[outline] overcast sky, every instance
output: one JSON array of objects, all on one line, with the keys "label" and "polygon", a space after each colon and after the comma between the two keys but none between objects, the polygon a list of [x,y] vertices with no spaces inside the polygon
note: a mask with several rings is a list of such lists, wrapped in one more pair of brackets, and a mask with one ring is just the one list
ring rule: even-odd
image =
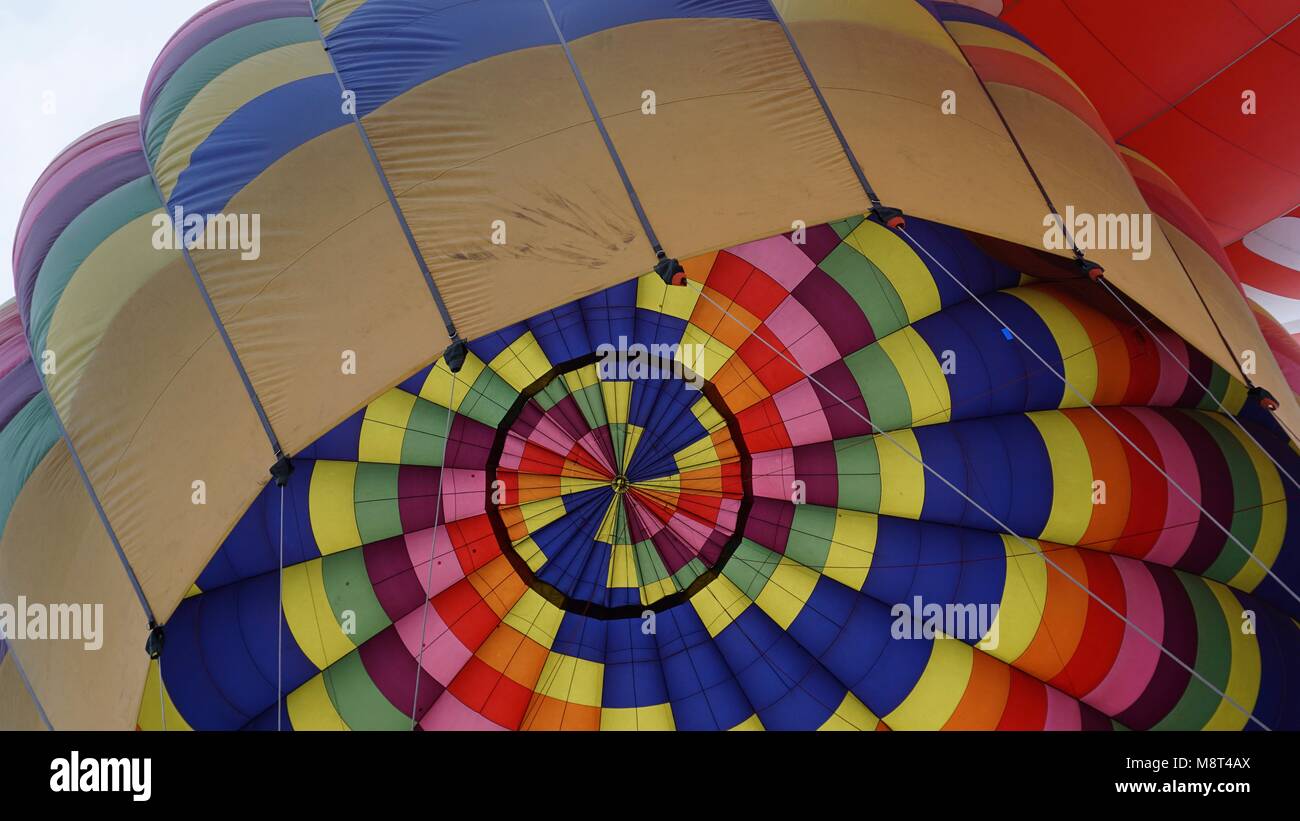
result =
[{"label": "overcast sky", "polygon": [[[146,75],[168,38],[209,0],[40,0],[36,2],[0,1],[0,92],[6,102],[0,127],[0,248],[4,261],[0,268],[0,303],[9,300],[14,291],[11,262],[14,235],[24,201],[34,183],[52,159],[77,137],[103,123],[137,113]],[[51,112],[45,112],[46,100],[53,103]]]}]

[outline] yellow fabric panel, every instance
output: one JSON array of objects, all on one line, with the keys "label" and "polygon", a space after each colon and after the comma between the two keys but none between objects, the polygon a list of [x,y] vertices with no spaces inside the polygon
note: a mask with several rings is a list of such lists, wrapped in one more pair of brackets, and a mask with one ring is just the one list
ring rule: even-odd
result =
[{"label": "yellow fabric panel", "polygon": [[[612,411],[621,411],[625,417],[630,405],[632,383],[628,381],[599,381],[599,390],[606,415],[612,415]],[[623,421],[619,419],[613,419],[609,421]]]},{"label": "yellow fabric panel", "polygon": [[599,706],[602,692],[604,665],[588,660],[553,652],[547,656],[535,689],[536,694],[547,696],[561,701],[590,706]]},{"label": "yellow fabric panel", "polygon": [[[89,477],[159,619],[165,620],[186,594],[205,563],[264,484],[274,456],[235,369],[180,254],[152,249],[149,223],[143,217],[118,232],[84,261],[70,287],[78,297],[64,296],[51,327],[51,341],[59,347],[60,371],[76,382],[75,393],[64,392],[60,376],[50,382],[55,393],[62,398],[61,416]],[[193,482],[205,483],[207,504],[192,504]]]},{"label": "yellow fabric panel", "polygon": [[97,650],[87,650],[81,640],[11,640],[11,652],[15,652],[54,729],[132,729],[138,716],[149,660],[142,648],[147,634],[146,618],[64,444],[58,441],[29,477],[8,518],[0,546],[0,601],[14,603],[23,595],[29,602],[103,604],[102,622],[98,626],[104,644]]},{"label": "yellow fabric panel", "polygon": [[1093,513],[1092,496],[1093,471],[1086,445],[1079,431],[1065,414],[1058,411],[1045,411],[1026,414],[1041,436],[1048,453],[1052,471],[1052,505],[1048,520],[1038,537],[1045,540],[1070,545],[1078,544],[1086,531]]},{"label": "yellow fabric panel", "polygon": [[712,637],[716,637],[753,602],[724,575],[719,575],[689,600],[701,621]]},{"label": "yellow fabric panel", "polygon": [[985,47],[1013,53],[1037,63],[1048,69],[1075,88],[1084,99],[1088,97],[1072,78],[1043,54],[1016,37],[981,24],[953,21],[947,21],[945,26],[963,47],[970,46]]},{"label": "yellow fabric panel", "polygon": [[1261,660],[1257,634],[1243,634],[1241,629],[1243,622],[1241,604],[1233,594],[1222,584],[1206,579],[1205,583],[1222,609],[1229,635],[1231,648],[1229,677],[1224,692],[1239,707],[1222,698],[1219,705],[1203,729],[1224,730],[1243,730],[1249,722],[1248,714],[1253,712],[1258,696],[1259,683],[1261,679]]},{"label": "yellow fabric panel", "polygon": [[[431,296],[354,127],[346,125],[318,137],[280,159],[235,195],[224,212],[262,214],[260,258],[244,261],[238,251],[194,250],[191,255],[285,450],[294,453],[435,358],[449,344]],[[358,365],[356,374],[344,374],[339,364],[342,351],[354,351]]]},{"label": "yellow fabric panel", "polygon": [[563,611],[548,602],[532,589],[528,588],[503,619],[503,623],[521,633],[546,648],[550,647],[553,643],[563,617]]},{"label": "yellow fabric panel", "polygon": [[361,542],[355,511],[355,484],[357,463],[317,460],[312,471],[309,492],[309,514],[313,532],[320,552],[326,555],[359,546]]},{"label": "yellow fabric panel", "polygon": [[637,279],[637,307],[642,308],[682,319],[689,319],[700,297],[698,287],[684,287],[667,285],[655,274],[645,274]]},{"label": "yellow fabric panel", "polygon": [[366,2],[366,0],[327,0],[319,9],[316,15],[317,23],[323,35],[327,37],[354,11]]},{"label": "yellow fabric panel", "polygon": [[657,705],[631,708],[602,708],[600,729],[615,731],[662,731],[675,729],[675,721],[670,704]]},{"label": "yellow fabric panel", "polygon": [[179,712],[165,687],[161,686],[158,662],[150,660],[148,666],[148,672],[140,704],[139,714],[136,722],[139,729],[147,731],[172,731],[193,729]]},{"label": "yellow fabric panel", "polygon": [[317,674],[304,684],[287,695],[284,702],[294,731],[319,730],[345,730],[349,728],[337,711],[328,693],[323,674]]},{"label": "yellow fabric panel", "polygon": [[440,358],[436,365],[430,372],[420,390],[420,398],[443,407],[458,411],[469,395],[473,386],[487,366],[484,362],[471,351],[468,351],[462,369],[454,375],[444,361]]},{"label": "yellow fabric panel", "polygon": [[823,574],[855,590],[861,589],[869,572],[876,543],[879,521],[877,516],[853,510],[839,509],[836,515],[836,523]]},{"label": "yellow fabric panel", "polygon": [[[1041,247],[1045,205],[971,68],[940,23],[915,0],[796,0],[780,0],[777,4],[864,172],[884,202],[908,213],[1034,247]],[[941,106],[946,91],[955,93],[956,114],[943,114]]]},{"label": "yellow fabric panel", "polygon": [[318,669],[324,669],[355,650],[354,643],[341,627],[331,607],[324,585],[321,559],[284,567],[283,588],[284,617],[299,648]]},{"label": "yellow fabric panel", "polygon": [[252,56],[229,68],[206,84],[186,105],[169,130],[153,163],[154,175],[165,198],[170,198],[180,176],[189,166],[192,154],[204,140],[234,112],[252,100],[272,90],[305,78],[333,72],[327,56],[320,42],[309,41],[284,46]]},{"label": "yellow fabric panel", "polygon": [[[695,353],[690,356],[684,356],[680,348],[675,359],[683,362],[685,366],[706,379],[713,379],[722,366],[735,355],[735,352],[711,334],[705,332],[693,324],[688,324],[683,334],[681,345],[701,346],[693,349]],[[680,290],[694,290],[688,288]]]},{"label": "yellow fabric panel", "polygon": [[[523,49],[477,61],[421,84],[367,115],[363,121],[415,238],[462,334],[472,339],[654,268],[655,258],[559,45]],[[505,221],[506,244],[492,244],[493,222]],[[405,242],[397,236],[401,252],[410,256]]]},{"label": "yellow fabric panel", "polygon": [[933,275],[923,261],[906,241],[895,232],[871,220],[865,220],[845,238],[846,242],[865,256],[884,273],[905,307],[908,322],[912,323],[941,309],[940,294]]},{"label": "yellow fabric panel", "polygon": [[528,331],[513,342],[493,359],[488,366],[517,391],[522,391],[549,371],[552,367],[532,332]]},{"label": "yellow fabric panel", "polygon": [[882,718],[891,727],[902,730],[940,730],[955,711],[965,692],[973,665],[973,648],[960,641],[944,637],[936,637],[932,643],[932,652],[924,671],[908,696],[891,712]]},{"label": "yellow fabric panel", "polygon": [[531,536],[519,542],[515,543],[514,547],[518,555],[525,560],[530,569],[535,572],[539,571],[548,559]]},{"label": "yellow fabric panel", "polygon": [[167,266],[181,261],[180,253],[155,250],[151,242],[154,231],[151,221],[160,211],[142,215],[116,231],[99,244],[79,266],[65,288],[53,313],[46,339],[46,348],[57,355],[57,371],[44,377],[48,392],[62,416],[67,416],[71,398],[102,337],[124,306],[147,281]]},{"label": "yellow fabric panel", "polygon": [[817,572],[790,559],[782,556],[762,589],[754,600],[765,613],[784,630],[789,628],[811,596],[819,578]]},{"label": "yellow fabric panel", "polygon": [[402,463],[402,448],[409,419],[417,397],[405,391],[395,388],[383,394],[367,406],[358,445],[358,460],[362,462],[397,464]]},{"label": "yellow fabric panel", "polygon": [[27,731],[48,729],[41,718],[37,707],[21,678],[16,657],[12,649],[0,663],[0,731]]},{"label": "yellow fabric panel", "polygon": [[826,731],[843,731],[848,730],[859,731],[874,730],[879,720],[852,692],[848,692],[837,709],[818,729]]},{"label": "yellow fabric panel", "polygon": [[1020,657],[1030,646],[1038,632],[1046,603],[1048,566],[1041,555],[1011,536],[1003,534],[1002,539],[1007,559],[1005,581],[998,612],[993,623],[999,639],[997,647],[989,647],[987,642],[982,643],[981,649],[996,658],[1010,664]]},{"label": "yellow fabric panel", "polygon": [[890,433],[888,437],[877,435],[871,438],[879,458],[881,492],[879,514],[918,520],[924,503],[925,471],[918,459],[922,456],[915,434],[911,430],[902,429]]},{"label": "yellow fabric panel", "polygon": [[726,424],[721,414],[706,397],[702,397],[691,406],[692,413],[704,428],[710,432],[721,429]]},{"label": "yellow fabric panel", "polygon": [[638,578],[635,555],[634,551],[630,545],[613,545],[607,583],[608,587],[629,588],[638,587]]},{"label": "yellow fabric panel", "polygon": [[[697,468],[705,468],[717,465],[720,461],[715,445],[710,438],[701,438],[673,454],[674,460],[679,471],[685,471]],[[656,488],[660,488],[660,482],[656,480]]]},{"label": "yellow fabric panel", "polygon": [[[687,258],[730,245],[788,231],[794,219],[813,225],[861,212],[870,206],[780,26],[774,21],[698,18],[645,21],[600,31],[573,41],[570,47],[605,124],[661,242],[671,256]],[[642,114],[642,93],[650,89],[656,96],[656,113]]]},{"label": "yellow fabric panel", "polygon": [[760,719],[757,714],[753,714],[734,726],[729,730],[738,731],[760,731],[765,729]]},{"label": "yellow fabric panel", "polygon": [[916,426],[949,422],[951,417],[951,401],[946,379],[932,350],[910,325],[881,339],[878,343],[894,365],[906,390],[911,410],[912,424]]},{"label": "yellow fabric panel", "polygon": [[[1062,384],[1062,397],[1058,403],[1058,407],[1084,407],[1095,398],[1098,381],[1098,368],[1092,340],[1074,313],[1047,292],[1033,287],[1011,289],[1007,293],[1028,304],[1047,326],[1060,351],[1064,365],[1063,377],[1077,392]],[[1051,351],[1038,351],[1048,362],[1052,361]]]},{"label": "yellow fabric panel", "polygon": [[606,507],[603,517],[595,535],[595,540],[608,544],[613,544],[615,540],[614,533],[617,515],[618,505],[610,504]]}]

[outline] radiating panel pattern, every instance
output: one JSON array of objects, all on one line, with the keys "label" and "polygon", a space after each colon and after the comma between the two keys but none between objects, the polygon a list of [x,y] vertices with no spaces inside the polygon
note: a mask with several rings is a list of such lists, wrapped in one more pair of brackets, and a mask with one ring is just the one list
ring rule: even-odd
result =
[{"label": "radiating panel pattern", "polygon": [[[277,716],[275,676],[280,490],[270,485],[227,540],[169,623],[163,679],[170,726],[410,729],[971,729],[1235,728],[1300,724],[1286,690],[1298,674],[1297,604],[1264,570],[1295,580],[1295,502],[1273,462],[1192,383],[1189,371],[1235,412],[1244,407],[1244,387],[1161,327],[1168,353],[1085,280],[1050,280],[1021,274],[966,232],[913,219],[908,233],[936,257],[930,260],[873,220],[854,217],[684,260],[689,284],[669,287],[653,274],[593,294],[471,343],[465,367],[454,376],[441,360],[401,383],[300,453],[284,495],[283,709]],[[921,631],[922,615],[900,618],[900,607],[933,605],[971,615],[974,632]],[[1239,417],[1275,459],[1295,473],[1297,456],[1250,408]],[[1009,334],[1010,328],[1076,388],[1080,398]],[[965,291],[969,288],[1007,324],[1003,327]],[[158,711],[145,705],[139,723],[152,727]]]}]

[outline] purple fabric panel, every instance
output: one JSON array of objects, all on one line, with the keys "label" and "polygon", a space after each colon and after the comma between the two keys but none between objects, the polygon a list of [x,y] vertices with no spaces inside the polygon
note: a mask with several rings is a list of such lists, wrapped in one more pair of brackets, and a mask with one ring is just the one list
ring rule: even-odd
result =
[{"label": "purple fabric panel", "polygon": [[[51,201],[82,173],[96,164],[127,150],[132,143],[139,145],[137,118],[127,118],[100,127],[84,135],[62,151],[40,176],[27,197],[16,232],[11,259],[13,267],[16,292],[20,292],[18,271],[20,252],[26,242],[34,224]],[[27,305],[19,301],[20,313],[25,316]]]},{"label": "purple fabric panel", "polygon": [[12,419],[42,388],[38,372],[29,358],[15,369],[0,377],[0,429],[4,428]]},{"label": "purple fabric panel", "polygon": [[128,117],[104,124],[83,135],[61,151],[47,167],[32,187],[22,209],[22,215],[28,214],[40,193],[46,186],[47,182],[69,164],[77,159],[91,146],[118,139],[130,131],[139,131],[138,118]]},{"label": "purple fabric panel", "polygon": [[0,379],[12,371],[22,362],[29,358],[29,349],[15,300],[11,300],[0,307]]},{"label": "purple fabric panel", "polygon": [[123,150],[126,140],[92,148],[83,162],[70,163],[58,176],[49,180],[53,193],[47,197],[43,191],[39,199],[45,206],[29,220],[25,230],[16,240],[13,264],[18,307],[25,326],[29,317],[36,276],[50,248],[70,222],[96,200],[126,183],[151,173],[136,135],[132,136],[131,149]]},{"label": "purple fabric panel", "polygon": [[170,78],[184,62],[205,46],[217,39],[237,29],[270,19],[310,16],[311,5],[305,0],[226,0],[197,13],[172,37],[156,60],[150,72],[141,103],[141,114],[146,121],[157,96]]}]

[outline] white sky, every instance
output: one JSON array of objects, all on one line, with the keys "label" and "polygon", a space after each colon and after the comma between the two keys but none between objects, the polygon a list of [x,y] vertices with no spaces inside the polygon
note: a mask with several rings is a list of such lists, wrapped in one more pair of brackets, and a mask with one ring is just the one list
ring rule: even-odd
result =
[{"label": "white sky", "polygon": [[[148,71],[168,39],[182,24],[212,0],[39,0],[35,2],[0,1],[0,91],[6,104],[0,110],[0,257],[0,304],[13,297],[12,253],[13,241],[22,206],[34,182],[60,151],[84,133],[108,121],[137,114]],[[52,114],[43,110],[48,91],[54,104]]]}]

